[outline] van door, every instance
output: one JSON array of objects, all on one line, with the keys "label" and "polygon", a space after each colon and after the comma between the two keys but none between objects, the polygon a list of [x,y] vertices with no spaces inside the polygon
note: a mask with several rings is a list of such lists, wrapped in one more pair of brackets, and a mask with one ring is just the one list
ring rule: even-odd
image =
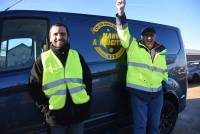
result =
[{"label": "van door", "polygon": [[[68,27],[70,34],[70,46],[78,51],[82,55],[89,66],[92,74],[92,96],[91,117],[86,123],[86,127],[91,130],[91,133],[108,131],[112,130],[112,127],[117,125],[112,125],[110,124],[120,122],[122,125],[122,120],[117,120],[120,118],[125,118],[128,114],[119,114],[121,113],[131,111],[127,108],[130,106],[128,101],[127,92],[125,89],[126,67],[125,49],[121,47],[119,38],[116,31],[115,23],[115,19],[113,18],[98,16],[69,14],[65,14],[65,16],[60,17]],[[105,129],[102,128],[104,125]],[[97,129],[101,128],[100,130]]]},{"label": "van door", "polygon": [[7,18],[9,17],[1,19],[0,32],[0,112],[1,110],[0,119],[0,129],[1,133],[25,133],[29,130],[34,131],[34,129],[38,128],[43,125],[43,120],[42,116],[38,110],[35,106],[33,101],[29,94],[29,89],[28,84],[29,82],[30,70],[36,58],[41,52],[42,44],[44,44],[46,40],[47,30],[47,20],[43,19],[31,18]]}]

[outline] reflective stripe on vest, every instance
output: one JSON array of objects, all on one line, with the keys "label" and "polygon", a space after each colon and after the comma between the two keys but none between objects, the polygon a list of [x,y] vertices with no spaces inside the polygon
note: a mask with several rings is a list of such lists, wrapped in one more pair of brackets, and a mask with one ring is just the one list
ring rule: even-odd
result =
[{"label": "reflective stripe on vest", "polygon": [[60,109],[64,107],[67,95],[66,96],[67,88],[71,96],[72,100],[75,104],[82,104],[88,102],[90,98],[85,90],[85,87],[82,81],[82,68],[79,57],[78,53],[74,50],[70,49],[68,55],[67,61],[64,68],[62,64],[56,56],[52,51],[52,50],[42,53],[42,62],[44,70],[43,73],[43,81],[42,85],[44,94],[49,97],[49,108],[52,109]]},{"label": "reflective stripe on vest", "polygon": [[165,70],[163,69],[151,66],[141,63],[132,62],[128,62],[128,66],[132,66],[137,67],[145,68],[156,72],[163,73],[167,71],[165,68]]},{"label": "reflective stripe on vest", "polygon": [[130,83],[127,83],[126,86],[132,88],[138,89],[143,91],[150,92],[150,91],[153,92],[157,92],[162,90],[162,86],[161,86],[157,88],[148,88],[138,85]]},{"label": "reflective stripe on vest", "polygon": [[63,79],[57,80],[53,82],[48,83],[44,85],[43,84],[43,88],[44,90],[55,87],[56,86],[64,83],[73,82],[82,84],[82,79],[76,78],[65,78]]}]

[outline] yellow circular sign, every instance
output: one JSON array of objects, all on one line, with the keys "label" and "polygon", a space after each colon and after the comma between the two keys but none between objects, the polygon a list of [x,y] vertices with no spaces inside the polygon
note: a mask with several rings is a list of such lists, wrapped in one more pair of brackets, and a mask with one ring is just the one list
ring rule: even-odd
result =
[{"label": "yellow circular sign", "polygon": [[121,57],[125,50],[121,45],[120,42],[120,40],[116,31],[116,25],[114,23],[107,21],[102,21],[98,23],[92,28],[92,31],[95,37],[94,38],[92,42],[92,44],[97,52],[103,57],[110,60],[119,59],[117,58]]}]

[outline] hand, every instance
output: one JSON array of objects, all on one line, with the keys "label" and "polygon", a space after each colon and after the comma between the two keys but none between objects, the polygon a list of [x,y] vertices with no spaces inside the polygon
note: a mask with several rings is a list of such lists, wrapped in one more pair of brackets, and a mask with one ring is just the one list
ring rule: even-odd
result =
[{"label": "hand", "polygon": [[178,84],[176,83],[172,83],[171,85],[173,88],[177,88],[178,86]]},{"label": "hand", "polygon": [[173,88],[178,88],[178,84],[174,79],[170,78],[169,77],[167,82],[168,84],[169,85]]},{"label": "hand", "polygon": [[124,13],[126,2],[125,0],[117,0],[116,2],[117,12],[119,16],[122,16]]}]

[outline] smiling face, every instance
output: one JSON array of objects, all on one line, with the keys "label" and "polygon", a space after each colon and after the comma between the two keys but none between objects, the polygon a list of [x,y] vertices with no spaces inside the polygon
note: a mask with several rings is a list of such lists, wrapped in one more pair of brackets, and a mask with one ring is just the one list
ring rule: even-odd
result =
[{"label": "smiling face", "polygon": [[64,45],[68,45],[67,44],[68,37],[66,29],[64,26],[52,26],[50,30],[49,36],[50,40],[50,41],[54,47],[58,48],[62,48]]},{"label": "smiling face", "polygon": [[153,33],[148,32],[142,35],[142,41],[145,46],[150,50],[154,47],[156,37],[157,36]]}]

